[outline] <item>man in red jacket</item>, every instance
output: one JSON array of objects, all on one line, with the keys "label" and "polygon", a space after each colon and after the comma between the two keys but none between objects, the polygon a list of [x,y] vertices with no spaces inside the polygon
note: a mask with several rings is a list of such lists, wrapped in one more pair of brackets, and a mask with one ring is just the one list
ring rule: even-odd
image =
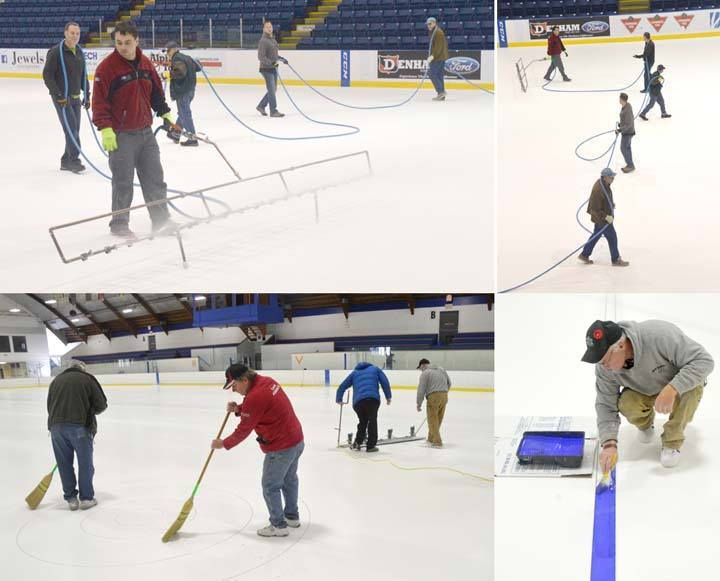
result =
[{"label": "man in red jacket", "polygon": [[[129,212],[122,212],[131,206],[133,197],[133,179],[136,170],[146,204],[167,199],[167,187],[164,179],[158,144],[152,130],[152,111],[164,119],[166,128],[175,128],[170,109],[166,102],[161,82],[153,64],[139,48],[137,27],[131,21],[122,21],[115,27],[114,36],[116,50],[105,58],[98,66],[95,74],[92,104],[93,122],[101,132],[104,149],[109,152],[109,163],[112,174],[112,211],[120,213],[113,216],[110,223],[111,234],[128,239],[136,238],[129,226]],[[153,226],[153,233],[172,233],[175,225],[170,219],[166,202],[148,207]]]},{"label": "man in red jacket", "polygon": [[560,71],[563,81],[571,81],[571,79],[566,75],[562,61],[561,53],[564,53],[566,58],[568,55],[560,36],[560,30],[558,26],[554,26],[548,38],[548,46],[547,53],[551,59],[551,64],[543,79],[550,81],[551,79],[551,75],[556,68]]},{"label": "man in red jacket", "polygon": [[[262,376],[255,371],[242,364],[232,364],[226,371],[226,383],[224,387],[244,396],[243,403],[229,402],[226,410],[240,417],[240,423],[232,435],[224,439],[214,439],[210,446],[215,449],[230,449],[244,440],[254,429],[261,449],[265,454],[262,482],[263,493],[270,517],[270,525],[257,531],[258,535],[265,537],[283,537],[289,534],[288,527],[296,528],[300,526],[298,506],[298,493],[299,483],[297,474],[298,462],[304,448],[304,439],[301,425],[286,394],[277,382],[270,377]],[[283,508],[282,496],[286,504]]]}]

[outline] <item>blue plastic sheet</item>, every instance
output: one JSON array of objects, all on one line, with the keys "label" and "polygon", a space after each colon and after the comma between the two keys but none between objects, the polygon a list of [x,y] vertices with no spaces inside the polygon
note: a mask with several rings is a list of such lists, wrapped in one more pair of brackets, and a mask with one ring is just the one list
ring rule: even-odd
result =
[{"label": "blue plastic sheet", "polygon": [[584,444],[584,437],[581,435],[576,436],[543,434],[526,434],[522,441],[518,450],[518,455],[525,456],[583,456]]},{"label": "blue plastic sheet", "polygon": [[591,581],[615,581],[616,577],[616,472],[614,468],[611,472],[609,485],[600,483],[596,487],[592,550]]}]

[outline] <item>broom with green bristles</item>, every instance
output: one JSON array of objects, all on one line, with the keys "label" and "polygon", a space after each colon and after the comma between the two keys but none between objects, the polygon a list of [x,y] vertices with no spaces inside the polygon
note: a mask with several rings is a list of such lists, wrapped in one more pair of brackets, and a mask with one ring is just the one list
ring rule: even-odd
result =
[{"label": "broom with green bristles", "polygon": [[54,472],[57,468],[57,463],[50,472],[45,476],[44,476],[35,489],[27,496],[25,500],[31,510],[36,509],[44,497],[50,485]]},{"label": "broom with green bristles", "polygon": [[[168,542],[179,530],[183,525],[193,507],[193,500],[201,482],[215,449],[211,449],[207,459],[190,497],[184,504],[179,515],[175,521],[162,537],[162,542]],[[228,411],[223,422],[216,439],[220,439],[231,412]]]}]

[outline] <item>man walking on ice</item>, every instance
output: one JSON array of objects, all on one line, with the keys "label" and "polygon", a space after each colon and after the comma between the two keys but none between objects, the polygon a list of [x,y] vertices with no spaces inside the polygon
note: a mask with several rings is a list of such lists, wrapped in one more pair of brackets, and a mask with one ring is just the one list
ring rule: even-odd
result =
[{"label": "man walking on ice", "polygon": [[602,450],[600,456],[600,468],[605,472],[612,468],[617,458],[618,438],[621,414],[639,430],[638,439],[644,443],[652,443],[655,434],[654,429],[656,414],[670,414],[661,434],[662,448],[660,458],[661,464],[668,469],[675,466],[680,462],[680,450],[685,440],[685,427],[691,422],[701,400],[708,376],[714,368],[714,360],[703,346],[688,337],[674,324],[662,320],[612,322],[597,320],[588,328],[586,335],[586,351],[581,360],[595,365],[597,422]]},{"label": "man walking on ice", "polygon": [[548,81],[552,80],[551,75],[557,67],[564,81],[568,82],[572,80],[566,75],[562,61],[561,53],[564,53],[566,58],[568,54],[560,37],[560,30],[558,26],[554,26],[548,38],[548,44],[547,53],[551,60],[551,64],[543,78]]}]

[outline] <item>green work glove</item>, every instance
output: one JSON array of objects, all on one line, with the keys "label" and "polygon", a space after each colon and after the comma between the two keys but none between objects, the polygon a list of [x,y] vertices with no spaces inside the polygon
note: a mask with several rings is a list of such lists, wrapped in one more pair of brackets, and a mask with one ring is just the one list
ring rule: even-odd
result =
[{"label": "green work glove", "polygon": [[181,128],[177,125],[173,119],[173,116],[171,112],[168,112],[161,117],[164,122],[164,129],[167,131],[172,131],[177,133],[181,133]]},{"label": "green work glove", "polygon": [[116,151],[118,147],[116,135],[112,128],[108,127],[101,130],[103,145],[104,149],[109,152]]}]

